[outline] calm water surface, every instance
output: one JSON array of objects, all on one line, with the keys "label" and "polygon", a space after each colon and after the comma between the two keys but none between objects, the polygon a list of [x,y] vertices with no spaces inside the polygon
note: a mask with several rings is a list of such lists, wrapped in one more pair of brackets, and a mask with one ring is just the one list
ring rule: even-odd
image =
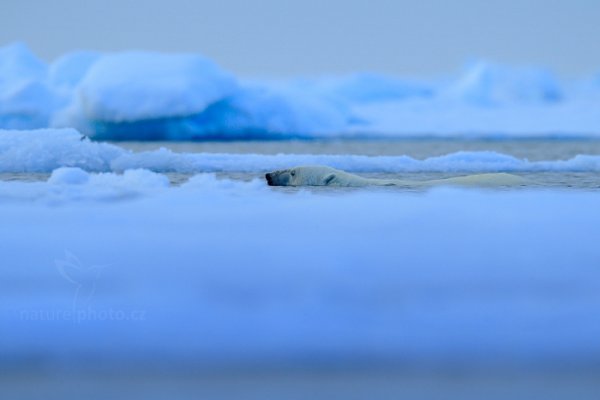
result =
[{"label": "calm water surface", "polygon": [[380,155],[406,155],[419,159],[443,155],[460,151],[493,151],[514,156],[518,158],[526,158],[532,161],[569,159],[579,154],[600,155],[600,140],[447,140],[353,140],[273,141],[187,142],[117,142],[113,144],[135,151],[149,151],[164,147],[176,152],[183,152],[194,153],[200,152],[219,153],[246,153],[269,154],[287,153],[300,154],[351,154],[375,156]]},{"label": "calm water surface", "polygon": [[[429,139],[425,140],[386,140],[268,141],[188,142],[115,142],[114,144],[135,152],[150,151],[165,147],[175,152],[188,153],[231,153],[276,154],[280,153],[307,154],[353,154],[373,156],[380,155],[406,155],[418,159],[439,156],[460,151],[493,151],[532,161],[549,160],[566,160],[580,154],[600,155],[600,140],[446,140]],[[527,188],[554,188],[596,190],[600,190],[600,174],[593,172],[538,172],[518,174],[528,179]],[[437,179],[461,175],[460,173],[419,172],[395,174],[375,173],[360,175],[376,178],[398,178],[408,180],[420,180]],[[49,173],[0,173],[0,180],[36,181],[47,180]],[[255,173],[219,173],[218,177],[245,180],[264,177],[262,172]],[[190,178],[191,174],[169,173],[166,174],[174,185],[182,184]],[[340,191],[340,188],[313,188],[314,191]],[[292,192],[299,190],[293,188],[276,188],[276,190]],[[386,188],[380,190],[399,190],[399,188]]]}]

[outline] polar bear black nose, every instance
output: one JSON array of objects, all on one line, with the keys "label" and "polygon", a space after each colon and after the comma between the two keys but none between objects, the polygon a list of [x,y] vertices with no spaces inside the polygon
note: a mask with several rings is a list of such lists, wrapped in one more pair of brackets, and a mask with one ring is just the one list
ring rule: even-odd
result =
[{"label": "polar bear black nose", "polygon": [[265,177],[269,186],[272,186],[273,184],[272,179],[272,175],[271,173],[267,173],[266,172]]}]

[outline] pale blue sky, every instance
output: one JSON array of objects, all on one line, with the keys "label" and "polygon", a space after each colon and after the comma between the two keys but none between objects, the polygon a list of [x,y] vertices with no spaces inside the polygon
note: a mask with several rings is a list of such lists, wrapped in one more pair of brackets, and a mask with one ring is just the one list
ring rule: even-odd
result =
[{"label": "pale blue sky", "polygon": [[118,50],[135,48],[165,51],[191,51],[205,54],[226,68],[242,76],[271,77],[344,73],[365,70],[412,76],[431,76],[455,72],[469,59],[482,58],[504,63],[537,64],[549,67],[562,75],[579,76],[600,72],[600,0],[325,0],[228,0],[208,1],[196,0],[142,1],[120,0],[3,0],[0,9],[0,44],[22,40],[44,59],[51,59],[69,50],[78,49]]}]

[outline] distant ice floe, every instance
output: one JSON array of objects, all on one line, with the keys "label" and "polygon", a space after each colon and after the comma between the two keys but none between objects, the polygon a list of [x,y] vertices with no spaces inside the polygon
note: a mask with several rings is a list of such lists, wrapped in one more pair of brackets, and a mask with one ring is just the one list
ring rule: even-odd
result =
[{"label": "distant ice floe", "polygon": [[544,69],[517,67],[506,67],[483,62],[476,62],[467,67],[463,76],[448,86],[441,94],[447,98],[464,101],[475,106],[496,106],[501,105],[508,106],[516,104],[550,104],[559,102],[564,96],[563,89],[552,73]]},{"label": "distant ice floe", "polygon": [[462,74],[449,79],[426,82],[368,73],[316,78],[292,79],[274,82],[239,79],[201,55],[140,52],[103,53],[82,51],[66,54],[48,65],[33,54],[25,45],[17,43],[0,48],[0,129],[23,129],[73,126],[94,139],[134,140],[205,140],[376,137],[480,135],[485,137],[560,136],[600,136],[600,86],[596,80],[562,81],[546,70],[532,67],[510,67],[480,61],[469,64]]},{"label": "distant ice floe", "polygon": [[343,76],[333,76],[316,79],[304,79],[283,83],[289,85],[294,85],[299,88],[309,88],[319,93],[323,96],[330,96],[342,99],[352,104],[364,104],[433,97],[435,93],[435,84],[431,83],[421,82],[414,80],[405,80],[380,74],[362,72]]},{"label": "distant ice floe", "polygon": [[131,169],[145,169],[157,172],[197,173],[202,172],[259,172],[299,165],[326,165],[352,172],[418,172],[422,171],[441,172],[499,172],[565,171],[582,172],[600,171],[600,156],[588,155],[578,155],[568,160],[532,161],[490,151],[468,152],[463,151],[422,160],[403,155],[394,156],[334,155],[306,154],[278,154],[274,155],[256,154],[180,153],[163,148],[154,151],[134,152],[112,144],[91,141],[73,129],[47,129],[43,130],[22,131],[10,130],[0,131],[0,172],[49,172],[62,167],[75,167],[94,172],[119,172]]}]

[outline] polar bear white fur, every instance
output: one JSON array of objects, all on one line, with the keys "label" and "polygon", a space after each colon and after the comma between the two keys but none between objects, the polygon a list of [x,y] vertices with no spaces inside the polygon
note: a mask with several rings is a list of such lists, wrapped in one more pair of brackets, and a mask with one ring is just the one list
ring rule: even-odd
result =
[{"label": "polar bear white fur", "polygon": [[372,179],[362,177],[326,166],[299,166],[293,168],[271,172],[265,175],[267,182],[270,186],[325,186],[348,187],[379,186],[404,186],[408,187],[442,185],[483,186],[511,186],[524,184],[525,180],[518,176],[505,173],[492,173],[480,174],[426,181],[409,181],[393,179]]}]

